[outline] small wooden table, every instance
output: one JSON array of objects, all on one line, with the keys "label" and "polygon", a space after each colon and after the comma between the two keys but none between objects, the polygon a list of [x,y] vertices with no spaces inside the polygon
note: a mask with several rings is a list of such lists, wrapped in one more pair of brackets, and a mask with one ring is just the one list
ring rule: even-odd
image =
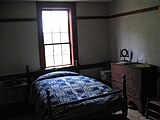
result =
[{"label": "small wooden table", "polygon": [[5,102],[7,110],[8,113],[9,111],[9,105],[12,104],[23,102],[27,103],[27,89],[28,85],[25,79],[22,79],[18,80],[13,80],[5,82],[4,83],[4,88]]}]

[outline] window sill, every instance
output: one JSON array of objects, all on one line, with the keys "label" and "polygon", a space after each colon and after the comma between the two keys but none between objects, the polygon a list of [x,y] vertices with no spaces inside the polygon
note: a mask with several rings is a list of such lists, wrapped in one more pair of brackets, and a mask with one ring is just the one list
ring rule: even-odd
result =
[{"label": "window sill", "polygon": [[73,65],[65,65],[67,66],[62,66],[50,67],[45,68],[44,70],[53,70],[55,71],[59,70],[63,70],[67,69],[67,70],[73,67],[76,67]]}]

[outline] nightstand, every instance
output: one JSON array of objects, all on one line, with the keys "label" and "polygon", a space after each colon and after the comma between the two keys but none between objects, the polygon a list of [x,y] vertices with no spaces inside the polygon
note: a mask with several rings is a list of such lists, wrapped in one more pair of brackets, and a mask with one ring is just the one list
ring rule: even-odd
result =
[{"label": "nightstand", "polygon": [[20,103],[24,102],[22,103],[27,103],[27,91],[28,85],[26,81],[26,79],[16,79],[16,80],[4,82],[4,90],[5,100],[7,111],[8,113],[10,109],[10,106],[14,104]]}]

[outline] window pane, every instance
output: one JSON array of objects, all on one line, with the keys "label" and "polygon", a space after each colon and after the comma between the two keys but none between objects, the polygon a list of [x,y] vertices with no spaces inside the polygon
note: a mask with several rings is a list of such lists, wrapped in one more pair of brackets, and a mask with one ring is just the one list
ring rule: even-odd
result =
[{"label": "window pane", "polygon": [[66,22],[60,22],[61,30],[61,32],[68,32],[68,21]]},{"label": "window pane", "polygon": [[52,31],[55,32],[60,32],[60,23],[56,21],[52,21]]},{"label": "window pane", "polygon": [[68,12],[66,11],[53,11],[51,12],[52,20],[55,21],[65,21],[63,20],[67,21],[66,20],[68,21]]},{"label": "window pane", "polygon": [[69,42],[69,37],[68,33],[61,33],[61,41],[62,43],[67,42]]},{"label": "window pane", "polygon": [[55,66],[60,65],[62,65],[62,56],[54,56],[55,62]]},{"label": "window pane", "polygon": [[50,22],[43,22],[43,33],[51,33],[51,26]]},{"label": "window pane", "polygon": [[60,12],[62,11],[52,11],[51,13],[52,21],[55,21],[53,22],[58,21],[61,19],[61,13]]},{"label": "window pane", "polygon": [[51,56],[53,56],[53,46],[51,45],[45,45],[45,53],[46,57]]},{"label": "window pane", "polygon": [[47,22],[51,21],[51,12],[49,11],[42,11],[42,20],[43,22]]},{"label": "window pane", "polygon": [[59,17],[61,17],[61,21],[68,21],[68,12],[66,11],[60,11],[61,13],[60,12],[61,16]]},{"label": "window pane", "polygon": [[46,59],[46,67],[53,66],[54,66],[54,61],[53,56],[47,56],[45,57]]},{"label": "window pane", "polygon": [[60,38],[60,33],[53,33],[53,43],[60,43],[60,40],[61,36]]},{"label": "window pane", "polygon": [[52,37],[51,33],[46,34],[48,33],[45,34],[44,32],[43,36],[44,40],[44,44],[48,44],[52,43]]},{"label": "window pane", "polygon": [[63,55],[63,65],[70,64],[71,64],[70,60],[71,61],[70,59],[70,55]]},{"label": "window pane", "polygon": [[54,45],[54,55],[61,55],[62,54],[61,45]]},{"label": "window pane", "polygon": [[63,55],[70,55],[70,48],[69,44],[64,44],[63,46],[62,44],[62,49]]}]

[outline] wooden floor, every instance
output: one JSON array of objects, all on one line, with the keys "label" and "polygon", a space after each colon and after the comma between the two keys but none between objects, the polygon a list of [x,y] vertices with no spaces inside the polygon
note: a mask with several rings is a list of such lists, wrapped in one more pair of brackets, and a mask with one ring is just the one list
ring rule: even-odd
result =
[{"label": "wooden floor", "polygon": [[[0,118],[0,120],[38,120],[38,119],[35,113],[24,113],[15,115],[7,116],[6,116],[2,118]],[[128,112],[128,118],[127,116],[128,120],[148,120],[144,117],[136,110],[129,109]],[[118,116],[115,118],[116,117],[108,119],[106,120],[121,120],[121,118],[122,117]],[[120,114],[120,112],[115,113],[118,114]]]},{"label": "wooden floor", "polygon": [[[129,109],[129,112],[128,112],[128,118],[129,120],[148,120],[143,116],[136,110]],[[149,120],[149,119],[148,119]]]}]

